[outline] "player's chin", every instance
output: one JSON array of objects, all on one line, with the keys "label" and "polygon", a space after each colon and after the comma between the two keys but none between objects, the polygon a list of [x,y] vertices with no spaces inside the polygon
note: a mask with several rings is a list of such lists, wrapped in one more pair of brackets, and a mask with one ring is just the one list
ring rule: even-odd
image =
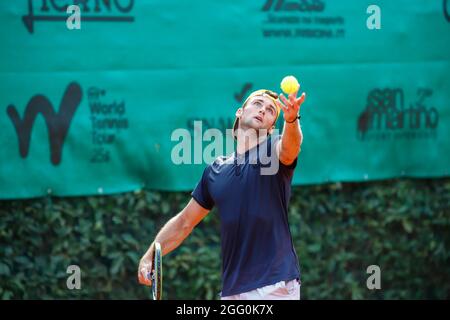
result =
[{"label": "player's chin", "polygon": [[266,124],[262,122],[261,122],[256,125],[255,125],[254,129],[255,129],[259,132],[261,133],[263,131],[268,131],[270,129],[270,125]]},{"label": "player's chin", "polygon": [[253,120],[252,127],[253,129],[258,130],[264,129],[267,126],[264,123],[264,122],[254,118]]}]

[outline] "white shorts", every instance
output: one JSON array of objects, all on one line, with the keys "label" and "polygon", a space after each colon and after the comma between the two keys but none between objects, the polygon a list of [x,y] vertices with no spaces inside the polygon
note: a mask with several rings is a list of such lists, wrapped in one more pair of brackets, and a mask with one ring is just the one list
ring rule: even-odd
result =
[{"label": "white shorts", "polygon": [[260,288],[243,293],[224,297],[221,297],[221,300],[300,300],[300,286],[299,280],[295,279],[287,282],[281,281],[276,283],[272,285],[265,286]]}]

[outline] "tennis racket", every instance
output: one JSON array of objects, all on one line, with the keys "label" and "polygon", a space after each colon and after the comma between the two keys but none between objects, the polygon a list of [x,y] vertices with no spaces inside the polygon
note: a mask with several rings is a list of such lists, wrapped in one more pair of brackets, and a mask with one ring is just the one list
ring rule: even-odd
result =
[{"label": "tennis racket", "polygon": [[161,300],[162,298],[162,255],[161,246],[159,242],[155,242],[155,249],[154,258],[151,277],[152,279],[152,294],[153,300]]}]

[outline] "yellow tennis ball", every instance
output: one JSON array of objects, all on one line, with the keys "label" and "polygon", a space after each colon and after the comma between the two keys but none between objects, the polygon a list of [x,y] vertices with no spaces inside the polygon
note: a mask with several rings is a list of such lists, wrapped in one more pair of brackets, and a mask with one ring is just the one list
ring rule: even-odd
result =
[{"label": "yellow tennis ball", "polygon": [[296,92],[299,88],[300,85],[299,84],[297,80],[294,76],[285,76],[281,82],[281,86],[280,86],[283,92],[284,92],[287,94],[292,94]]}]

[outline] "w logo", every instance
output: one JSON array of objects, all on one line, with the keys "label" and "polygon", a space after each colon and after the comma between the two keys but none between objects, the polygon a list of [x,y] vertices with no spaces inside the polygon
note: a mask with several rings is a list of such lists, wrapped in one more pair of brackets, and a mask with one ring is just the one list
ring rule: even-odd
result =
[{"label": "w logo", "polygon": [[9,105],[7,109],[7,113],[11,120],[15,128],[17,134],[19,146],[19,151],[22,158],[26,158],[28,154],[29,150],[32,129],[37,116],[40,112],[45,120],[48,129],[51,158],[51,164],[58,165],[61,161],[62,148],[69,129],[72,118],[81,101],[82,95],[82,91],[79,84],[73,82],[68,85],[65,91],[60,104],[57,114],[47,97],[39,94],[31,98],[27,105],[22,120],[14,105]]}]

